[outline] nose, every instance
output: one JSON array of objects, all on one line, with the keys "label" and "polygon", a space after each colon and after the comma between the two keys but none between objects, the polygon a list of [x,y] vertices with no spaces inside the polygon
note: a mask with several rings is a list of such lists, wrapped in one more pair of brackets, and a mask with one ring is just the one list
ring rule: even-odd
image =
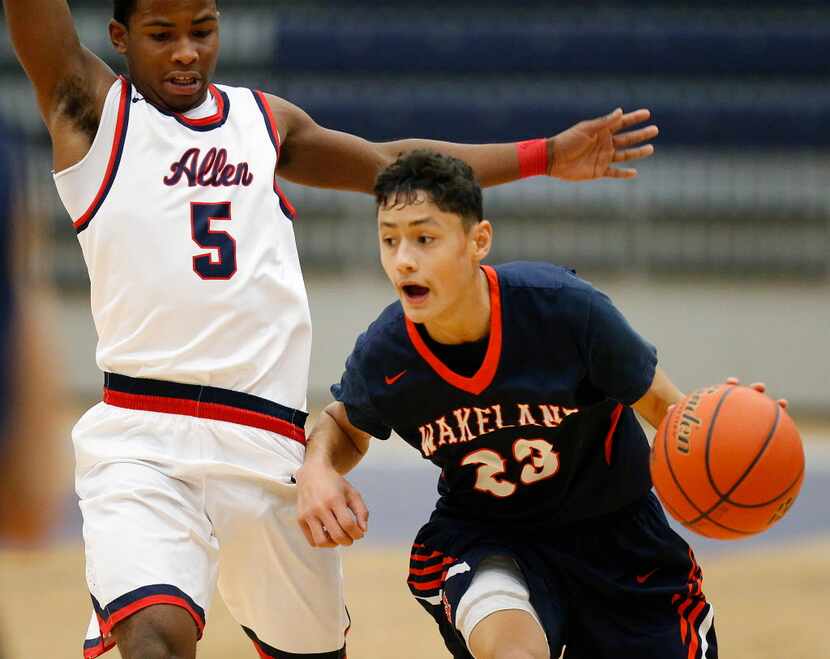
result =
[{"label": "nose", "polygon": [[413,251],[409,249],[405,241],[402,241],[396,253],[396,268],[400,274],[409,274],[417,270],[417,263]]},{"label": "nose", "polygon": [[172,58],[174,62],[184,65],[189,65],[195,62],[199,59],[198,51],[190,38],[184,37],[178,41],[172,55]]}]

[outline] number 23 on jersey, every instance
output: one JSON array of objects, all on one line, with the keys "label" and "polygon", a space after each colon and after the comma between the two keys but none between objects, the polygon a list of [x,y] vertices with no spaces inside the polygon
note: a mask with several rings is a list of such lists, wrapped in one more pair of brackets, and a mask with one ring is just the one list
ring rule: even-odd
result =
[{"label": "number 23 on jersey", "polygon": [[[520,475],[521,484],[528,485],[549,478],[557,474],[559,470],[559,452],[555,451],[550,443],[542,439],[517,439],[513,445],[513,457],[516,462],[523,465]],[[517,485],[503,477],[507,469],[507,460],[493,449],[479,449],[468,454],[461,460],[461,466],[477,465],[475,489],[503,499],[510,496],[517,490]]]}]

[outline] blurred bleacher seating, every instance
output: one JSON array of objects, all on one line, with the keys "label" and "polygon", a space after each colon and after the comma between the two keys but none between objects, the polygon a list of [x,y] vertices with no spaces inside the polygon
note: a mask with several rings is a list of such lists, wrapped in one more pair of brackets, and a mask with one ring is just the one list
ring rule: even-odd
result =
[{"label": "blurred bleacher seating", "polygon": [[[379,140],[416,136],[474,142],[510,140],[549,134],[580,119],[601,114],[616,107],[649,106],[661,128],[657,156],[640,167],[642,179],[635,184],[613,182],[577,186],[535,179],[487,192],[486,204],[500,231],[497,258],[551,258],[583,268],[648,273],[702,273],[824,278],[830,269],[830,73],[830,6],[825,2],[754,3],[608,2],[435,3],[414,5],[396,0],[382,4],[222,0],[223,53],[217,80],[262,88],[297,103],[324,125]],[[306,267],[363,267],[375,261],[371,199],[359,196],[285,186],[300,212],[297,230]],[[71,228],[50,186],[48,141],[34,108],[33,96],[5,39],[0,44],[0,112],[20,125],[31,146],[32,208],[48,217],[59,237],[57,249],[73,249]],[[120,69],[106,37],[109,3],[73,1],[72,5],[83,42]],[[54,260],[61,283],[83,283],[85,275],[79,255]]]}]

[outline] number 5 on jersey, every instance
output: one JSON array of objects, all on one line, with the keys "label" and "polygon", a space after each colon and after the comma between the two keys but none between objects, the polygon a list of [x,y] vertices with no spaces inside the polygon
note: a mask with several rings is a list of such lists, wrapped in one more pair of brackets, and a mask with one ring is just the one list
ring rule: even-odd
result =
[{"label": "number 5 on jersey", "polygon": [[225,231],[218,231],[211,228],[211,221],[231,221],[231,202],[208,203],[191,202],[191,229],[193,241],[201,247],[210,249],[211,252],[193,256],[193,269],[200,278],[207,280],[229,280],[237,271],[236,253],[236,243],[232,236]]},{"label": "number 5 on jersey", "polygon": [[[521,482],[526,485],[554,476],[559,471],[559,453],[553,450],[553,445],[542,439],[518,439],[513,446],[513,455],[517,463],[524,465],[520,475]],[[507,460],[494,450],[488,449],[479,449],[462,458],[461,465],[479,465],[476,475],[475,489],[486,492],[500,498],[510,497],[518,489],[516,484],[504,478]]]}]

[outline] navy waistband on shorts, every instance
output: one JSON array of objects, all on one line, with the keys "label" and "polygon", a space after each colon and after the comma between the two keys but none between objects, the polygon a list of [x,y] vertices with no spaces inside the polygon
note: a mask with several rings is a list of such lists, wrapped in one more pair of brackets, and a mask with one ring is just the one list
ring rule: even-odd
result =
[{"label": "navy waistband on shorts", "polygon": [[131,409],[183,415],[230,422],[271,431],[305,444],[305,423],[308,414],[253,395],[215,387],[177,383],[157,380],[133,378],[111,373],[105,373],[103,399],[109,405]]}]

